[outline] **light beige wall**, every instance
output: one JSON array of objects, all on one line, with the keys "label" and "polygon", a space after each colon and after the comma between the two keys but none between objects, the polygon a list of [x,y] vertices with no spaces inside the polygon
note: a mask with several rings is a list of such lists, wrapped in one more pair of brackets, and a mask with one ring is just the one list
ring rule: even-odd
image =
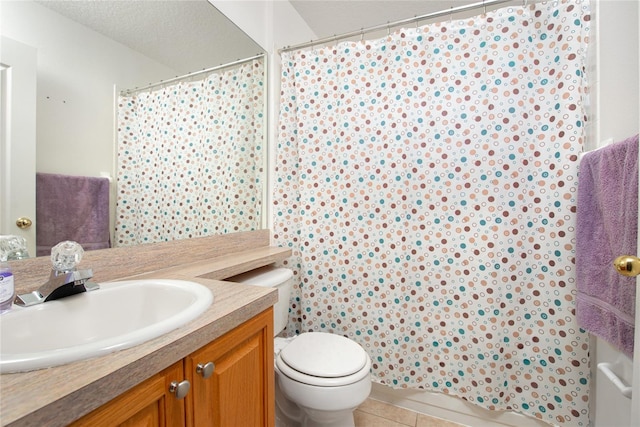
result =
[{"label": "light beige wall", "polygon": [[59,173],[71,175],[100,176],[102,171],[113,175],[114,169],[115,112],[114,97],[114,83],[121,89],[130,88],[158,80],[164,75],[175,75],[176,72],[136,52],[58,14],[30,0],[2,2],[1,25],[3,35],[36,48],[38,53],[37,122],[37,150],[36,170],[40,172]]},{"label": "light beige wall", "polygon": [[597,27],[599,100],[597,107],[597,118],[600,129],[600,136],[602,140],[612,138],[616,141],[638,133],[640,112],[639,85],[640,66],[639,61],[639,33],[638,10],[640,2],[636,0],[597,0],[592,6],[596,6],[596,23]]},{"label": "light beige wall", "polygon": [[[611,138],[618,140],[638,132],[640,112],[639,88],[638,77],[640,73],[639,67],[638,0],[592,0],[591,5],[595,18],[593,37],[600,37],[596,46],[599,52],[593,52],[595,64],[590,70],[598,73],[590,76],[592,87],[597,91],[592,94],[591,118],[595,121],[590,126],[592,148],[598,146],[601,140]],[[275,137],[275,126],[279,104],[279,86],[280,72],[278,48],[317,38],[311,30],[298,21],[299,17],[288,2],[268,0],[263,2],[240,2],[245,3],[263,3],[262,12],[268,25],[266,29],[254,20],[256,16],[249,18],[238,9],[234,19],[239,26],[249,33],[253,32],[253,38],[270,53],[271,68],[269,81],[271,86],[270,115],[271,127],[270,140],[273,148]],[[452,419],[456,417],[462,422],[473,418],[474,425],[493,425],[495,414],[477,412],[469,416],[467,407],[457,399],[426,392],[412,391],[406,394],[396,390],[373,389],[378,398],[426,412],[431,411],[438,415]],[[603,425],[601,420],[610,420],[610,413],[629,418],[628,404],[617,398],[618,405],[606,396],[616,396],[610,390],[603,390],[594,396],[605,396],[598,402],[602,408],[595,426]],[[209,0],[213,3],[236,3],[220,0]],[[501,422],[510,423],[503,415]],[[511,421],[516,425],[524,420]],[[629,425],[627,421],[622,421],[621,425]],[[529,424],[536,422],[526,419]]]},{"label": "light beige wall", "polygon": [[[596,133],[595,146],[602,146],[607,140],[618,141],[638,133],[640,128],[640,36],[639,32],[640,2],[633,0],[598,0],[591,3],[595,13],[596,34],[595,45],[597,52],[596,81],[591,83],[596,90],[594,98]],[[591,417],[595,427],[614,425],[626,426],[631,425],[631,400],[623,397],[617,389],[597,368],[597,364],[603,362],[612,363],[616,372],[626,384],[632,384],[633,361],[605,342],[592,336],[591,346],[592,372]]]},{"label": "light beige wall", "polygon": [[271,199],[273,192],[273,182],[270,178],[275,173],[275,147],[277,136],[276,132],[280,99],[280,80],[281,76],[280,57],[277,50],[286,46],[317,38],[315,34],[288,1],[276,0],[246,1],[210,0],[208,1],[243,30],[267,52],[268,62],[268,127],[268,176],[266,224],[267,228],[271,229],[273,225]]}]

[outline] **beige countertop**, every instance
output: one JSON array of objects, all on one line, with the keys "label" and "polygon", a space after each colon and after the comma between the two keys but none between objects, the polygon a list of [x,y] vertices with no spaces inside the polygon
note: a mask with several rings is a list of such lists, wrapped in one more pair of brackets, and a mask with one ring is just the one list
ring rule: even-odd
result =
[{"label": "beige countertop", "polygon": [[250,256],[240,252],[235,257],[232,253],[216,259],[200,261],[132,277],[158,278],[190,280],[204,285],[213,291],[214,301],[210,308],[197,319],[167,334],[134,347],[99,357],[52,368],[23,373],[0,375],[0,426],[64,426],[95,409],[154,374],[169,366],[239,325],[272,306],[277,300],[277,290],[214,280],[237,273],[286,258],[291,252],[285,249],[266,247],[250,251]]}]

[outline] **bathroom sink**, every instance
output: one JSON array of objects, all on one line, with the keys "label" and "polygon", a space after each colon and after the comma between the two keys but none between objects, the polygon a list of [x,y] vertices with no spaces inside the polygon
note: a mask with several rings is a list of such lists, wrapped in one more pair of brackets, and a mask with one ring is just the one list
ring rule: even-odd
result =
[{"label": "bathroom sink", "polygon": [[28,307],[13,306],[12,310],[0,316],[0,373],[20,372],[55,366],[106,354],[131,347],[164,334],[193,320],[203,313],[213,302],[213,295],[209,289],[197,283],[177,280],[146,279],[105,283],[100,283],[100,289]]}]

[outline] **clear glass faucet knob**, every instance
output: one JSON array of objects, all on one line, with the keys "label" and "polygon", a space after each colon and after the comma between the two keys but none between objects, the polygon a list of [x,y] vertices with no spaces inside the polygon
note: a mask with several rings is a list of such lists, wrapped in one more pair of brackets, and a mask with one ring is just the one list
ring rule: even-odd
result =
[{"label": "clear glass faucet knob", "polygon": [[12,235],[2,235],[0,238],[0,261],[15,260],[21,259],[29,257],[26,239],[23,237]]},{"label": "clear glass faucet knob", "polygon": [[51,251],[51,261],[55,270],[61,272],[74,270],[77,264],[81,261],[84,251],[81,245],[73,241],[63,241],[54,246]]}]

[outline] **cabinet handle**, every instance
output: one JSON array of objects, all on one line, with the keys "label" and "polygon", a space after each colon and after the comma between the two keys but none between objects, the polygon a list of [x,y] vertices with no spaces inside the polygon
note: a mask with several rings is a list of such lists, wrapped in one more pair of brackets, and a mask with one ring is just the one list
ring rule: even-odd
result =
[{"label": "cabinet handle", "polygon": [[213,373],[215,369],[215,365],[213,362],[209,362],[205,364],[198,364],[196,367],[196,372],[202,376],[205,379],[210,378]]},{"label": "cabinet handle", "polygon": [[185,380],[180,382],[174,381],[170,383],[169,392],[174,394],[177,399],[181,399],[185,397],[188,393],[190,388],[190,384],[188,380]]}]

